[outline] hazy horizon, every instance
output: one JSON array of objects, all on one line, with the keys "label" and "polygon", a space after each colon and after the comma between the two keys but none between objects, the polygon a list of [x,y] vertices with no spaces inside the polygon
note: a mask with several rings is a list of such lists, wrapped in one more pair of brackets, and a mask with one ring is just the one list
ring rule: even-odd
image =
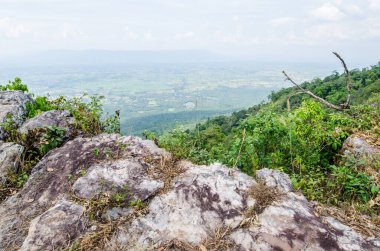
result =
[{"label": "hazy horizon", "polygon": [[125,1],[111,0],[106,2],[98,0],[86,0],[80,1],[64,0],[0,0],[0,58],[4,60],[10,57],[20,57],[52,50],[70,50],[81,51],[96,50],[119,51],[166,51],[189,50],[205,51],[233,60],[280,62],[323,63],[331,65],[336,62],[330,51],[338,51],[350,65],[364,66],[379,62],[380,40],[380,0],[367,0],[363,1],[343,0],[322,1],[318,0],[305,1],[297,0],[282,2],[275,1],[241,0],[232,1],[222,0],[203,1],[199,0],[187,1],[161,0]]}]

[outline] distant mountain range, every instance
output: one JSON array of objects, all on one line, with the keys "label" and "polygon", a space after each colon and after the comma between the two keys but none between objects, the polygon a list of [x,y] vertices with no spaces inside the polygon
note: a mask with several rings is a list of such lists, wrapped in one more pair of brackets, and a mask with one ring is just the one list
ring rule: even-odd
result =
[{"label": "distant mountain range", "polygon": [[161,63],[191,63],[214,62],[226,61],[231,59],[208,51],[196,50],[178,50],[156,51],[121,51],[99,50],[51,50],[43,52],[10,58],[1,60],[0,63],[5,63],[8,65],[27,65],[79,65],[100,65],[104,64],[108,65],[113,64],[138,64]]}]

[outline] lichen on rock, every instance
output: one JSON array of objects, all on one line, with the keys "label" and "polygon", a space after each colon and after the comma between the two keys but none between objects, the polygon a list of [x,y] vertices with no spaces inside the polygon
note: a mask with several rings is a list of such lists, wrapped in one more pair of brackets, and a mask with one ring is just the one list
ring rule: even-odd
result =
[{"label": "lichen on rock", "polygon": [[8,173],[11,171],[16,171],[19,165],[21,158],[21,156],[24,150],[24,147],[15,143],[8,142],[4,142],[0,141],[0,184],[4,184],[7,180]]},{"label": "lichen on rock", "polygon": [[11,119],[15,126],[20,126],[25,119],[26,115],[26,104],[32,101],[31,97],[27,94],[26,94],[21,91],[0,91],[0,140],[6,138],[6,132],[4,131],[4,127],[3,123],[7,121],[7,119]]}]

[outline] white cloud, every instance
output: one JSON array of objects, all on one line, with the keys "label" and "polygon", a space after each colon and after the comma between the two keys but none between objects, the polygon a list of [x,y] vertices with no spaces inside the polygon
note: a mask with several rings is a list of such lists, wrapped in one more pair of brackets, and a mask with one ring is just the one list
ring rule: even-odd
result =
[{"label": "white cloud", "polygon": [[370,9],[375,10],[380,10],[380,0],[369,0],[369,5]]},{"label": "white cloud", "polygon": [[194,32],[188,31],[190,32],[178,33],[175,35],[175,39],[181,40],[182,39],[189,39],[194,37],[195,36]]},{"label": "white cloud", "polygon": [[18,38],[22,36],[24,34],[31,32],[31,30],[23,25],[24,24],[18,24],[12,21],[8,18],[0,18],[0,34],[3,33],[6,38]]},{"label": "white cloud", "polygon": [[144,32],[144,39],[147,41],[151,41],[155,40],[155,39],[151,31],[148,31]]},{"label": "white cloud", "polygon": [[359,6],[352,4],[346,4],[348,5],[343,5],[342,7],[344,11],[345,12],[349,14],[354,15],[362,14],[363,12],[363,11]]},{"label": "white cloud", "polygon": [[344,17],[344,15],[341,10],[334,5],[330,3],[324,3],[322,6],[316,9],[311,12],[312,16],[316,17],[323,20],[330,21],[335,21],[340,19]]},{"label": "white cloud", "polygon": [[64,22],[62,26],[61,30],[58,34],[58,38],[65,39],[78,37],[78,36],[82,35],[82,33],[78,28],[77,26],[71,23],[65,22]]},{"label": "white cloud", "polygon": [[369,29],[369,37],[372,38],[380,38],[380,24],[376,24],[372,25]]},{"label": "white cloud", "polygon": [[295,20],[296,22],[296,19],[292,17],[283,17],[279,18],[273,19],[269,22],[271,22],[272,26],[280,26],[287,25],[294,22]]},{"label": "white cloud", "polygon": [[127,35],[127,38],[130,40],[137,40],[139,36],[136,32],[132,31],[128,26],[126,28],[125,26],[125,31]]},{"label": "white cloud", "polygon": [[328,23],[326,24],[316,25],[305,31],[305,35],[310,38],[316,40],[328,41],[335,40],[341,40],[345,39],[349,37],[349,32],[344,26],[337,24],[332,23]]}]

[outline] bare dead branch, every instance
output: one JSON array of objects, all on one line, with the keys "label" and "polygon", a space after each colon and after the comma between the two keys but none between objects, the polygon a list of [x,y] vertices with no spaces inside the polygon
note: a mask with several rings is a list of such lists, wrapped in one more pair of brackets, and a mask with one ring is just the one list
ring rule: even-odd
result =
[{"label": "bare dead branch", "polygon": [[341,62],[344,68],[345,72],[347,76],[347,87],[348,93],[346,103],[345,103],[341,105],[343,109],[348,108],[349,108],[351,96],[352,86],[351,78],[350,73],[346,64],[342,57],[336,52],[333,52],[333,53]]},{"label": "bare dead branch", "polygon": [[[304,93],[309,95],[320,102],[333,109],[339,110],[339,111],[343,110],[343,108],[339,106],[337,106],[316,95],[313,93],[305,89],[290,78],[285,71],[282,71],[286,78],[286,80],[290,81],[292,83]],[[299,94],[298,92],[297,94]]]}]

